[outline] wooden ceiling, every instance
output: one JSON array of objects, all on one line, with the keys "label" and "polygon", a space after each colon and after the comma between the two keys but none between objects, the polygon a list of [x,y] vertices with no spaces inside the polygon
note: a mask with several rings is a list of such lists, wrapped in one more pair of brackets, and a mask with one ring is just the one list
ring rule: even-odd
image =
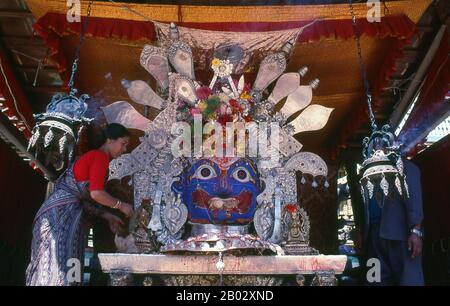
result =
[{"label": "wooden ceiling", "polygon": [[[313,103],[335,108],[326,127],[320,131],[305,133],[298,137],[308,151],[327,151],[334,143],[349,116],[360,103],[364,103],[363,90],[356,53],[356,44],[354,39],[345,40],[332,38],[326,38],[313,42],[298,43],[289,64],[288,71],[294,71],[303,66],[309,66],[309,72],[304,79],[305,83],[315,78],[320,78],[320,85],[314,93]],[[41,38],[34,36],[32,28],[35,18],[23,0],[0,1],[0,34],[3,47],[8,53],[22,87],[26,92],[34,113],[42,112],[53,94],[59,90],[63,84],[55,62],[48,58],[48,50]],[[110,103],[120,100],[130,100],[120,84],[121,79],[135,80],[139,79],[150,81],[151,77],[139,64],[139,56],[142,48],[146,41],[131,41],[116,39],[104,39],[88,37],[83,45],[76,85],[80,90]],[[381,107],[375,116],[381,124],[387,120],[404,87],[422,59],[440,25],[439,9],[432,4],[418,22],[418,35],[411,45],[407,46],[403,58],[397,61],[396,70],[381,98]],[[364,56],[368,70],[369,78],[373,78],[382,64],[386,54],[392,43],[391,38],[382,39],[363,37],[362,42]],[[62,37],[63,54],[71,64],[79,38],[76,34]],[[348,141],[348,149],[359,149],[361,139],[369,130],[363,127],[353,132]],[[137,109],[141,110],[138,105],[134,105]]]}]

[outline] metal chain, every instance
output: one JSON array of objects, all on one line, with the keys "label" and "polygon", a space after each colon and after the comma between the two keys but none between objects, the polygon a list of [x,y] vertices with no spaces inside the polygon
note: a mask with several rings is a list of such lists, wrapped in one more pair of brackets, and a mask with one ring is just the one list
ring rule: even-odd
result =
[{"label": "metal chain", "polygon": [[353,7],[352,0],[349,0],[349,5],[352,18],[352,24],[354,32],[357,45],[358,58],[359,62],[360,69],[364,84],[365,94],[367,99],[369,120],[372,130],[373,131],[377,130],[377,127],[372,107],[372,96],[371,96],[369,84],[362,55],[360,39],[360,35],[359,31],[357,27],[356,18]]},{"label": "metal chain", "polygon": [[88,5],[86,18],[85,18],[80,34],[80,40],[79,44],[76,49],[74,61],[72,66],[71,75],[68,84],[69,90],[69,94],[71,95],[75,95],[77,91],[74,87],[74,83],[75,75],[77,71],[78,67],[78,62],[79,60],[81,47],[84,42],[85,38],[85,34],[87,29],[88,21],[90,16],[92,3],[93,3],[93,0],[90,0]]}]

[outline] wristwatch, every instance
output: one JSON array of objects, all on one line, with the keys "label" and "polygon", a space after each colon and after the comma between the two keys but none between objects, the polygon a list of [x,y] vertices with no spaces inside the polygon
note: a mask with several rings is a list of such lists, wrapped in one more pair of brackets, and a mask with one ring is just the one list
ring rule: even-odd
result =
[{"label": "wristwatch", "polygon": [[412,230],[411,228],[411,233],[413,233],[420,237],[421,239],[423,236],[423,232],[421,230],[414,228]]}]

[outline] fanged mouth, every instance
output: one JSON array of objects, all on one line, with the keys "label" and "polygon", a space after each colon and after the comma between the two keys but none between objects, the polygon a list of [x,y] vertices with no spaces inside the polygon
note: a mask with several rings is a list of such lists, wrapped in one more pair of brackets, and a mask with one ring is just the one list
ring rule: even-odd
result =
[{"label": "fanged mouth", "polygon": [[205,208],[213,212],[224,211],[228,213],[235,213],[242,214],[248,212],[251,204],[252,197],[252,193],[249,191],[242,191],[238,196],[229,198],[211,197],[208,193],[201,189],[198,189],[193,192],[193,201],[198,207]]}]

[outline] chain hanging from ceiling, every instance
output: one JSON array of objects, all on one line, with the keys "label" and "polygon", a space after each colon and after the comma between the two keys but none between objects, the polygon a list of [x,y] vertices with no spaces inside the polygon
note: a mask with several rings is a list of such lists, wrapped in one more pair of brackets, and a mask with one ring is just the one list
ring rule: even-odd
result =
[{"label": "chain hanging from ceiling", "polygon": [[380,130],[376,124],[372,104],[372,97],[361,49],[361,37],[353,7],[352,0],[349,0],[349,7],[352,19],[352,24],[355,36],[359,66],[364,85],[365,95],[368,108],[368,117],[371,130],[371,135],[363,139],[363,156],[362,173],[360,181],[362,197],[366,203],[373,198],[374,192],[380,188],[385,197],[397,191],[400,196],[409,197],[409,192],[401,154],[401,144],[397,143],[389,125],[384,125]]},{"label": "chain hanging from ceiling", "polygon": [[76,50],[71,72],[70,78],[68,82],[68,94],[64,93],[58,93],[53,96],[49,104],[47,105],[45,113],[35,114],[36,124],[33,129],[27,150],[34,155],[35,159],[39,161],[47,168],[59,174],[73,161],[75,148],[83,129],[93,120],[84,116],[88,106],[86,102],[90,97],[86,94],[82,94],[78,97],[77,90],[74,86],[74,82],[79,63],[81,48],[84,42],[93,1],[90,0],[87,9],[87,13],[82,25],[80,33],[80,40]]}]

